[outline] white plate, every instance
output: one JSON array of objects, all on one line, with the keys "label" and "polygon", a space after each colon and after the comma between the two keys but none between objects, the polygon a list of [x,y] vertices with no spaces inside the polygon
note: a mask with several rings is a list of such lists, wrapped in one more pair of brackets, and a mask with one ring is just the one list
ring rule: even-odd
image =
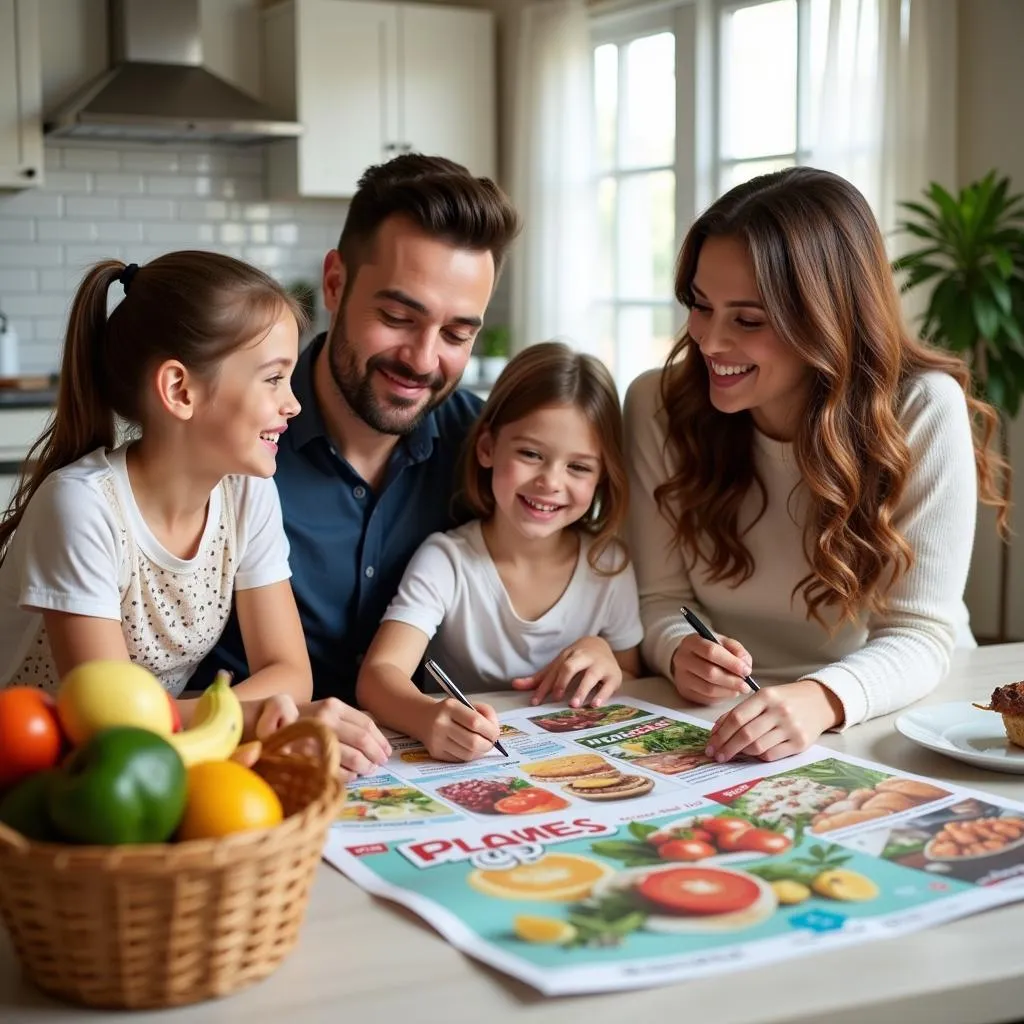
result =
[{"label": "white plate", "polygon": [[1024,749],[1015,746],[1008,741],[1000,714],[978,709],[969,702],[952,702],[910,710],[898,717],[895,724],[901,734],[924,747],[970,764],[1002,772],[1024,774]]}]

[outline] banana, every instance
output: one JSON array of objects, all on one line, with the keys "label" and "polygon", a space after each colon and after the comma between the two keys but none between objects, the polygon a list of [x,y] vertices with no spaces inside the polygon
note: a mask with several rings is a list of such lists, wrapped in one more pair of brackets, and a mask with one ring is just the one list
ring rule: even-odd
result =
[{"label": "banana", "polygon": [[173,734],[166,739],[176,748],[186,767],[208,761],[224,760],[231,756],[241,740],[243,729],[243,715],[241,703],[230,686],[230,673],[221,670],[210,685],[198,699],[191,726],[187,729]]}]

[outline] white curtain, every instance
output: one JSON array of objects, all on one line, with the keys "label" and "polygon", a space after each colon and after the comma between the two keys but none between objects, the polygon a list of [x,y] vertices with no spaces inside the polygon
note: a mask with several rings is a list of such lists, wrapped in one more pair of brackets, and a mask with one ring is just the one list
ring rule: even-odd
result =
[{"label": "white curtain", "polygon": [[864,192],[888,239],[892,256],[911,243],[892,234],[901,215],[899,200],[917,199],[932,179],[950,188],[956,184],[956,51],[957,13],[956,0],[816,0],[815,17],[827,16],[827,46],[820,82],[820,110],[808,163],[840,173]]},{"label": "white curtain", "polygon": [[585,0],[537,0],[525,6],[519,14],[515,71],[514,125],[511,146],[514,159],[510,192],[524,220],[524,229],[513,254],[511,266],[512,338],[514,351],[539,341],[558,338],[584,350],[590,347],[591,269],[595,253],[594,228],[596,204],[592,174],[592,132],[591,49]]}]

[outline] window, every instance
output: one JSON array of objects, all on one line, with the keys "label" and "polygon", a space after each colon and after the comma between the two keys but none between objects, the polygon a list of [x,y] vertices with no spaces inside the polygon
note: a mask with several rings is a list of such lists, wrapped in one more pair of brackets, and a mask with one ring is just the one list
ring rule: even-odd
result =
[{"label": "window", "polygon": [[626,31],[594,47],[594,76],[599,242],[597,278],[597,354],[612,368],[621,387],[625,387],[638,373],[665,361],[672,344],[675,328],[672,272],[676,249],[676,113],[675,34],[669,30]]},{"label": "window", "polygon": [[[612,369],[623,390],[637,374],[664,362],[686,315],[673,298],[673,267],[681,240],[697,213],[723,192],[755,175],[807,161],[814,145],[827,44],[829,0],[682,0],[655,5],[656,13],[599,12],[592,22],[598,218],[600,237],[596,283],[598,353]],[[839,26],[852,48],[862,45],[856,23]]]},{"label": "window", "polygon": [[718,62],[716,179],[714,193],[718,195],[757,175],[805,162],[810,154],[816,129],[828,25],[828,0],[755,0],[743,3],[724,3],[718,8],[716,53]]}]

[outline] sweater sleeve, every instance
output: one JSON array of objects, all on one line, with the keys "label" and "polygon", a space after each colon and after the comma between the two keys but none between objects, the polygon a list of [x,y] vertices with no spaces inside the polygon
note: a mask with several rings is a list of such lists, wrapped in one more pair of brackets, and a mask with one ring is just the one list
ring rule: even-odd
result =
[{"label": "sweater sleeve", "polygon": [[639,376],[628,389],[624,405],[624,429],[630,484],[630,503],[628,535],[636,575],[643,629],[642,655],[647,667],[671,679],[671,660],[680,640],[692,631],[680,614],[681,605],[695,603],[689,574],[674,534],[673,526],[660,509],[654,495],[655,489],[669,479],[673,472],[666,447],[667,423],[660,396],[660,369]]},{"label": "sweater sleeve", "polygon": [[868,639],[861,649],[807,676],[827,686],[841,700],[845,714],[843,728],[899,709],[925,696],[939,683],[949,667],[958,621],[963,621],[963,600],[976,526],[977,482],[972,432],[966,400],[956,380],[943,373],[927,373],[911,387],[903,412],[912,469],[893,523],[913,551],[913,565],[890,590],[887,612],[868,618]]}]

